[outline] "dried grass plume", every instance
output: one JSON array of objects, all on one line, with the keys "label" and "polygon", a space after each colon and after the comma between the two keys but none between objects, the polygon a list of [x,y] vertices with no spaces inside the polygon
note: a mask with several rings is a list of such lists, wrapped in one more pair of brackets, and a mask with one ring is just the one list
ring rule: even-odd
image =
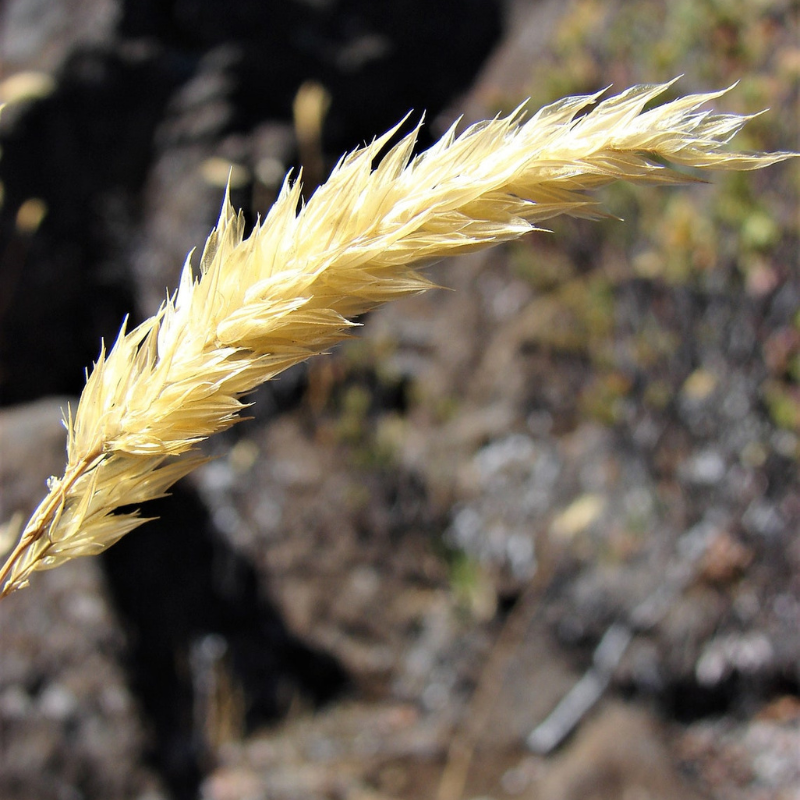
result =
[{"label": "dried grass plume", "polygon": [[48,493],[24,529],[0,572],[0,597],[26,585],[32,571],[55,567],[74,557],[99,553],[145,520],[136,511],[117,512],[163,495],[174,482],[203,461],[192,449],[198,442],[236,423],[246,393],[292,365],[326,349],[346,335],[354,317],[388,300],[430,288],[418,268],[443,257],[490,246],[532,231],[537,223],[559,214],[600,217],[595,201],[584,192],[618,180],[665,184],[693,180],[664,164],[700,169],[749,170],[779,162],[793,154],[731,153],[724,148],[748,117],[707,112],[700,107],[723,92],[688,96],[643,110],[672,84],[639,86],[599,102],[600,94],[567,98],[546,107],[527,120],[522,107],[509,116],[475,124],[457,136],[454,126],[428,151],[412,157],[417,130],[406,136],[379,160],[396,129],[342,158],[329,178],[299,211],[301,185],[287,178],[272,210],[246,239],[242,214],[235,214],[226,196],[218,224],[207,240],[196,271],[189,255],[176,293],[163,304],[157,314],[129,332],[124,324],[111,350],[102,349],[75,410],[66,411],[67,463],[63,477],[48,480]]}]

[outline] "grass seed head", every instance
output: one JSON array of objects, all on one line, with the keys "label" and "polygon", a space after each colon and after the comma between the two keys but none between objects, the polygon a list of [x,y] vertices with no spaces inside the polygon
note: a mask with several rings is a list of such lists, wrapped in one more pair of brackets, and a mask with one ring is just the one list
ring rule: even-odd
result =
[{"label": "grass seed head", "polygon": [[749,170],[768,166],[794,154],[734,153],[725,147],[749,117],[709,112],[702,107],[725,92],[691,95],[644,110],[672,84],[638,86],[604,100],[598,94],[566,98],[543,108],[526,121],[524,105],[508,116],[475,124],[457,135],[455,125],[427,151],[413,157],[418,128],[402,138],[374,165],[397,132],[397,127],[341,159],[324,185],[301,207],[301,183],[287,177],[272,209],[245,239],[243,214],[234,211],[226,194],[218,222],[204,246],[197,270],[189,254],[177,290],[154,316],[130,331],[124,323],[113,347],[101,350],[75,411],[67,412],[68,461],[63,478],[53,482],[0,572],[0,597],[26,584],[32,571],[57,566],[74,557],[99,553],[145,520],[135,512],[117,512],[163,495],[174,482],[204,461],[191,450],[197,443],[237,422],[246,394],[285,369],[324,350],[347,335],[355,317],[382,303],[432,286],[418,269],[438,259],[491,246],[534,230],[539,223],[560,214],[592,218],[604,215],[587,191],[618,180],[660,184],[688,182],[697,178],[675,168],[699,170]]}]

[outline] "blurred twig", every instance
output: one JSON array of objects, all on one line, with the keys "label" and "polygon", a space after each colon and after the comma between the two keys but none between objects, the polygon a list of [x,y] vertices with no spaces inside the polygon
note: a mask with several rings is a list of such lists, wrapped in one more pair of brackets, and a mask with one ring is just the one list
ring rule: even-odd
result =
[{"label": "blurred twig", "polygon": [[618,665],[637,633],[649,630],[665,617],[672,605],[697,574],[697,565],[707,549],[709,526],[701,523],[688,531],[679,539],[676,553],[664,574],[663,580],[651,594],[633,609],[627,622],[616,621],[608,628],[595,649],[591,666],[584,675],[562,699],[548,717],[533,730],[525,742],[529,749],[540,755],[547,755],[562,743],[600,699],[608,686]]}]

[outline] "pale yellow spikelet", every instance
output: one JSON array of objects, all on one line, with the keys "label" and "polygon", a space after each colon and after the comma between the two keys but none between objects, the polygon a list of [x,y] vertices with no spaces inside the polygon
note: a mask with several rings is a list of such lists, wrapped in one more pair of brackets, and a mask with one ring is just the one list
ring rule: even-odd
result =
[{"label": "pale yellow spikelet", "polygon": [[691,95],[644,111],[645,107],[672,84],[636,87],[598,103],[600,94],[567,98],[546,107],[525,122],[523,107],[507,117],[479,123],[457,136],[455,126],[431,149],[412,158],[417,130],[406,136],[379,160],[397,129],[342,158],[327,181],[299,211],[301,184],[287,179],[271,212],[245,240],[243,216],[234,212],[226,196],[216,229],[208,237],[196,275],[189,255],[177,290],[155,316],[129,332],[124,324],[111,351],[102,349],[73,416],[68,415],[68,462],[63,479],[51,481],[49,494],[36,511],[0,573],[1,596],[25,585],[32,571],[56,566],[71,558],[101,551],[144,520],[136,514],[114,512],[159,496],[203,460],[189,452],[195,444],[237,422],[243,396],[284,369],[326,349],[346,335],[354,317],[383,302],[431,287],[418,268],[436,259],[481,248],[520,236],[554,215],[602,216],[586,191],[617,180],[670,184],[693,179],[662,164],[704,169],[756,170],[794,154],[732,154],[723,148],[748,118],[702,111],[700,106],[724,93]]}]

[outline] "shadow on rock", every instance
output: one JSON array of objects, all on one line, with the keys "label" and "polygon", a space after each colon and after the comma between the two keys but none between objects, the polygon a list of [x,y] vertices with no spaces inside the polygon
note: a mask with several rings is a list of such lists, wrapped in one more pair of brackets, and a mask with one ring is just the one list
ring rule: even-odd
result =
[{"label": "shadow on rock", "polygon": [[187,487],[178,487],[166,502],[154,504],[152,511],[161,517],[127,537],[103,556],[113,600],[128,627],[131,643],[129,664],[132,686],[152,724],[155,739],[151,757],[177,799],[195,797],[203,773],[212,766],[215,747],[279,717],[298,704],[317,707],[342,694],[348,685],[348,677],[334,658],[307,646],[289,633],[276,608],[260,593],[254,570],[215,533],[199,500]]}]

